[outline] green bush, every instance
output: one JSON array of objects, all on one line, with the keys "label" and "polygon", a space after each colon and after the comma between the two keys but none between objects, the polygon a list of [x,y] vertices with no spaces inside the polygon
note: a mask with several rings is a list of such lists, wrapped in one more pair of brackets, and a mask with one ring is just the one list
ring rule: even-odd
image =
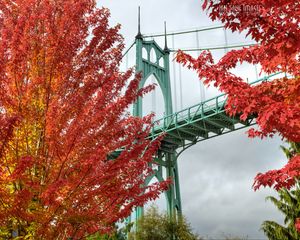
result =
[{"label": "green bush", "polygon": [[170,218],[166,213],[164,214],[159,212],[157,206],[151,206],[146,212],[142,218],[137,221],[137,227],[135,232],[129,235],[129,240],[173,240],[171,239],[178,240],[199,240],[201,239],[198,235],[193,233],[191,228],[184,217]]}]

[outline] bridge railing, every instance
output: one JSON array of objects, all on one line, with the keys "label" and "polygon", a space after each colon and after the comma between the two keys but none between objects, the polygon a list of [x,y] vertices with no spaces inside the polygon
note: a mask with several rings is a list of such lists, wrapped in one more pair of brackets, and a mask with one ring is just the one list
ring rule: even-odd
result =
[{"label": "bridge railing", "polygon": [[[215,97],[209,99],[197,104],[169,115],[157,120],[153,123],[152,132],[151,131],[152,137],[159,134],[159,133],[171,128],[175,127],[181,122],[186,121],[190,121],[200,117],[205,117],[207,113],[211,112],[213,114],[218,113],[224,111],[224,107],[226,103],[227,98],[226,94],[222,94]],[[253,81],[250,85],[254,85],[261,82],[266,81],[275,76],[281,74],[281,72],[278,72]]]}]

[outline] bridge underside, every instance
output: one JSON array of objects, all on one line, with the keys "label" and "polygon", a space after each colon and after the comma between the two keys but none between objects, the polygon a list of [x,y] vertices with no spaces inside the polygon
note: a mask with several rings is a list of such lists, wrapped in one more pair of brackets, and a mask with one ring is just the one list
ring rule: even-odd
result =
[{"label": "bridge underside", "polygon": [[250,118],[243,122],[235,118],[229,118],[225,113],[225,111],[217,113],[210,113],[204,118],[190,118],[183,120],[170,124],[164,128],[158,130],[154,130],[153,134],[151,136],[152,138],[164,132],[165,136],[161,143],[161,151],[166,152],[172,153],[179,148],[184,148],[192,144],[212,138],[234,131],[256,124],[254,118]]},{"label": "bridge underside", "polygon": [[245,121],[241,121],[238,116],[234,117],[229,116],[225,111],[224,106],[226,100],[219,101],[223,95],[217,97],[170,115],[163,118],[155,122],[155,124],[152,129],[151,135],[148,137],[154,138],[162,134],[165,134],[164,138],[161,143],[161,151],[165,152],[172,153],[177,149],[186,147],[196,143],[202,141],[218,136],[250,126],[255,124],[254,116],[250,117]]}]

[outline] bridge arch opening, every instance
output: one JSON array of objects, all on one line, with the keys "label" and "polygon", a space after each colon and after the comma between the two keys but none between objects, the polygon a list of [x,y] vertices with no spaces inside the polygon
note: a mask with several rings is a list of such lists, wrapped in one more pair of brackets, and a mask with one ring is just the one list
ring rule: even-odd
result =
[{"label": "bridge arch opening", "polygon": [[146,48],[143,47],[142,50],[142,58],[146,60],[150,60],[148,58],[148,53],[146,49]]},{"label": "bridge arch opening", "polygon": [[162,56],[159,60],[159,66],[163,68],[164,68],[164,60]]},{"label": "bridge arch opening", "polygon": [[159,119],[163,117],[165,113],[165,102],[162,90],[161,89],[159,82],[157,78],[154,74],[149,75],[146,80],[144,86],[147,86],[151,84],[156,84],[155,89],[150,92],[143,97],[142,107],[143,111],[143,116],[145,116],[151,113],[155,113],[155,117],[154,118],[155,120]]},{"label": "bridge arch opening", "polygon": [[154,48],[151,48],[150,53],[150,59],[149,60],[153,63],[157,63],[157,56],[155,51]]}]

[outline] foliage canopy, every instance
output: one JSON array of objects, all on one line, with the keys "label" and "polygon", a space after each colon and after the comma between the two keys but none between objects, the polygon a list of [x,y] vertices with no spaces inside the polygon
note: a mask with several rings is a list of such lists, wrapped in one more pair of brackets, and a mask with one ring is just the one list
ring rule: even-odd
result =
[{"label": "foliage canopy", "polygon": [[[79,239],[86,235],[98,232],[109,232],[113,223],[129,215],[133,207],[143,205],[147,200],[156,198],[162,190],[166,189],[167,182],[146,187],[142,187],[146,177],[153,173],[148,166],[160,142],[145,140],[151,127],[152,115],[141,118],[132,117],[127,113],[129,105],[152,88],[138,89],[139,76],[132,77],[132,71],[120,72],[119,67],[122,56],[123,42],[122,36],[118,33],[120,26],[109,27],[109,9],[98,9],[94,0],[9,0],[0,2],[0,227],[2,235],[9,237],[12,233],[21,237],[37,239]],[[108,161],[108,156],[120,148],[124,150],[112,161]]]}]

